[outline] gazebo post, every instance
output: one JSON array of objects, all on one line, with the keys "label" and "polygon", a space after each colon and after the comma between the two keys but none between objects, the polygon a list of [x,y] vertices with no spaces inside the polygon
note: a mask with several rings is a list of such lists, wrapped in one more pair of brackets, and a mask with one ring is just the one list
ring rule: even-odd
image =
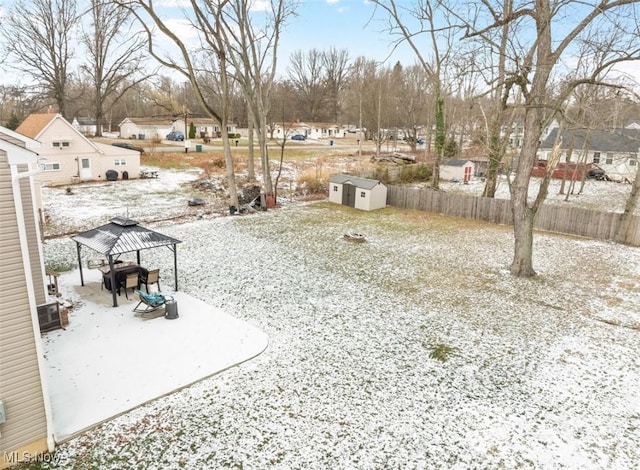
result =
[{"label": "gazebo post", "polygon": [[117,307],[118,305],[116,293],[116,287],[115,283],[116,279],[114,270],[113,255],[109,254],[108,259],[109,257],[110,276],[111,288],[113,303],[113,307]]},{"label": "gazebo post", "polygon": [[177,263],[177,245],[173,244],[174,264],[174,275],[175,279],[174,280],[175,286],[175,290],[178,291],[178,282]]},{"label": "gazebo post", "polygon": [[137,263],[139,267],[141,264],[140,250],[138,250],[136,251],[137,257]]},{"label": "gazebo post", "polygon": [[84,286],[83,272],[82,268],[81,253],[81,247],[79,243],[77,242],[76,241],[78,260],[79,266],[79,270],[81,282],[81,286]]}]

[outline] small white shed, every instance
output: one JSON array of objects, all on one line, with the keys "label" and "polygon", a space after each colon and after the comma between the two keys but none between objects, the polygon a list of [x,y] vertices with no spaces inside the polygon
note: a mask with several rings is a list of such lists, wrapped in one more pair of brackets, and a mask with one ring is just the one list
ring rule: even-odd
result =
[{"label": "small white shed", "polygon": [[472,161],[460,159],[451,159],[442,163],[440,167],[440,179],[447,181],[458,181],[468,183],[471,179],[474,173],[475,165]]},{"label": "small white shed", "polygon": [[346,205],[363,210],[373,210],[386,207],[387,191],[387,187],[378,180],[368,179],[353,176],[344,174],[331,175],[329,182],[329,201],[334,203]]}]

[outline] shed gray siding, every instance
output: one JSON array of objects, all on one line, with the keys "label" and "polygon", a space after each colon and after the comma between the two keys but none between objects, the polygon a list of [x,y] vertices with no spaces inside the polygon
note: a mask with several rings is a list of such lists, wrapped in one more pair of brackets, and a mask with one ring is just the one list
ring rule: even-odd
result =
[{"label": "shed gray siding", "polygon": [[[25,272],[15,204],[11,181],[11,173],[6,154],[0,150],[0,256],[3,262],[3,268],[0,272],[0,286],[2,286],[3,300],[0,313],[0,396],[5,406],[6,422],[0,425],[0,450],[3,454],[0,464],[0,468],[6,464],[5,458],[10,452],[22,449],[45,451],[46,447],[47,427],[44,399],[37,354],[36,343],[27,278]],[[26,178],[20,185],[29,241],[29,250],[33,258],[30,262],[34,279],[40,279],[35,284],[38,299],[44,299],[42,271],[37,239],[30,187]]]}]

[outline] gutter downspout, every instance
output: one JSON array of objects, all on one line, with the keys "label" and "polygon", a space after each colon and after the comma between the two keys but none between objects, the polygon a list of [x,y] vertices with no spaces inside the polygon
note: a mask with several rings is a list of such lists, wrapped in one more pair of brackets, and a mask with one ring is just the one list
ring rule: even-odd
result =
[{"label": "gutter downspout", "polygon": [[[49,390],[45,379],[46,375],[44,360],[44,354],[39,327],[37,312],[35,289],[33,282],[33,275],[29,261],[30,258],[28,246],[25,242],[27,239],[27,232],[23,212],[22,195],[19,185],[19,180],[23,178],[31,177],[39,173],[41,169],[36,169],[24,172],[18,172],[16,165],[11,165],[12,181],[12,189],[16,213],[17,224],[20,240],[21,252],[27,287],[27,291],[34,335],[35,346],[37,357],[47,430],[47,446],[50,453],[55,449],[54,429]],[[42,259],[42,248],[40,243],[37,243],[41,261]],[[35,227],[37,239],[40,240],[38,232],[38,225],[36,222]],[[33,196],[33,181],[31,181],[31,188]],[[42,272],[43,280],[45,279],[44,269]]]}]

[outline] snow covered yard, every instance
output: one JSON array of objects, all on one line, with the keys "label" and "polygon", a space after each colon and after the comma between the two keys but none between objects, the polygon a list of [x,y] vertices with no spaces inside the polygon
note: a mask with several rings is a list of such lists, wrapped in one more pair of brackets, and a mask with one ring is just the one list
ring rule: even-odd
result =
[{"label": "snow covered yard", "polygon": [[[207,218],[163,227],[161,231],[184,241],[178,252],[180,284],[187,293],[261,329],[269,336],[269,348],[256,359],[123,415],[59,446],[56,456],[63,468],[459,468],[632,468],[640,459],[640,250],[609,243],[543,234],[535,236],[534,265],[540,275],[534,280],[513,279],[508,272],[513,245],[511,228],[389,208],[372,214],[325,203],[312,203],[244,216]],[[46,242],[45,258],[60,265],[75,261],[75,246],[66,238]],[[150,250],[148,261],[167,271],[172,261]],[[364,233],[368,242],[355,244],[343,240],[344,232]]]}]

